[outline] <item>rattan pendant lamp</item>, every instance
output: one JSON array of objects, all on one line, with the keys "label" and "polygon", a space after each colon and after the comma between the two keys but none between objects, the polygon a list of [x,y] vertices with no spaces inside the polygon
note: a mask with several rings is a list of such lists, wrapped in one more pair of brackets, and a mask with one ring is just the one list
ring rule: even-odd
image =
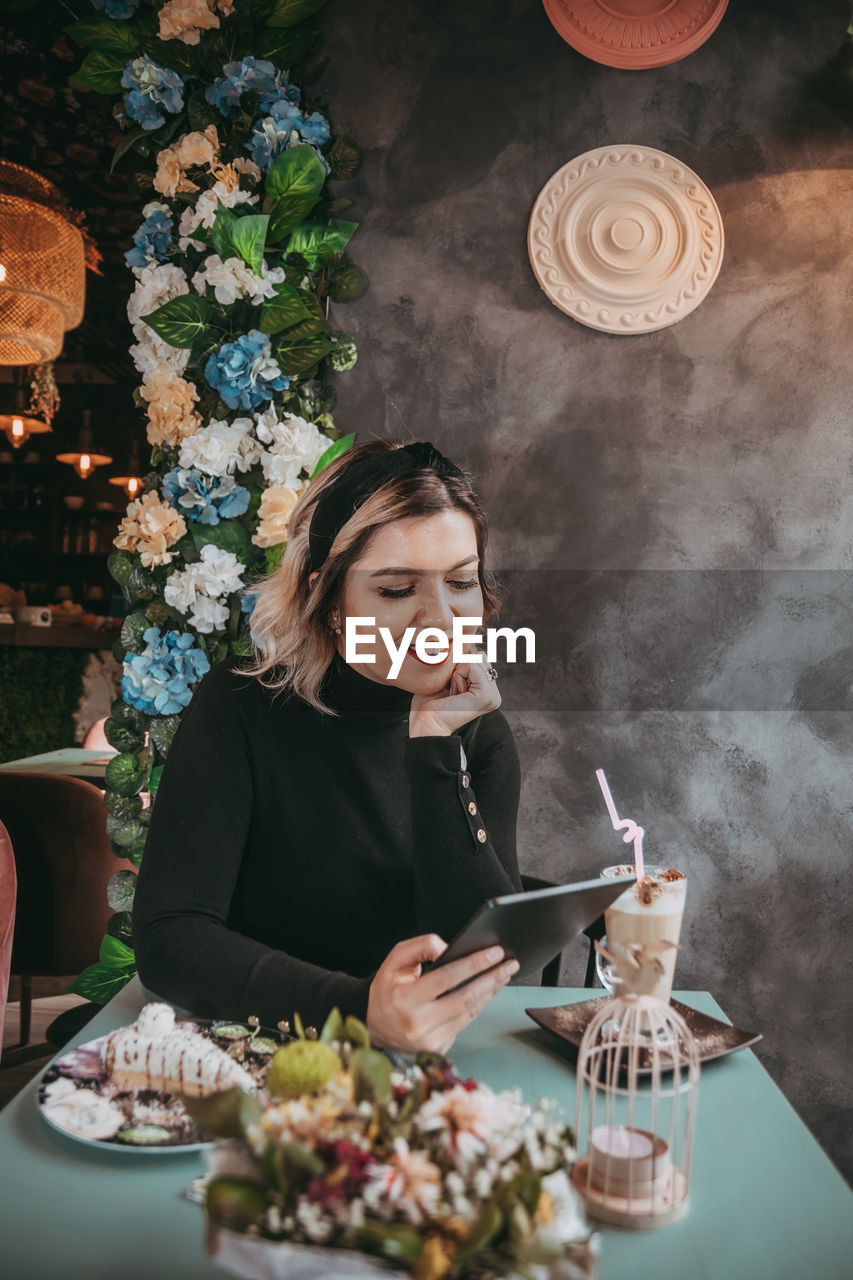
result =
[{"label": "rattan pendant lamp", "polygon": [[0,160],[0,366],[30,365],[54,359],[61,352],[65,331],[76,327],[83,318],[85,294],[85,258],[82,232],[65,216],[61,195],[53,184],[28,168]]}]

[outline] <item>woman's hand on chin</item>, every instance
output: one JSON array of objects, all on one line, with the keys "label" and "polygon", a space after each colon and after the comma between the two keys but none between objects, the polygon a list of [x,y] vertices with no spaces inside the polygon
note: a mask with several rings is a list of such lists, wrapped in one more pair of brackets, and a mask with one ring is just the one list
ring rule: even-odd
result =
[{"label": "woman's hand on chin", "polygon": [[488,677],[489,664],[484,655],[481,662],[464,661],[454,666],[448,685],[435,694],[413,694],[409,719],[409,738],[423,736],[449,736],[475,718],[501,706],[501,697],[496,680]]},{"label": "woman's hand on chin", "polygon": [[[408,1053],[423,1051],[446,1053],[456,1036],[510,979],[519,967],[517,960],[505,961],[502,948],[497,947],[477,952],[424,974],[421,968],[425,962],[437,960],[447,945],[437,934],[425,934],[399,943],[392,949],[371,983],[366,1023],[373,1045]],[[458,991],[452,989],[465,982]]]}]

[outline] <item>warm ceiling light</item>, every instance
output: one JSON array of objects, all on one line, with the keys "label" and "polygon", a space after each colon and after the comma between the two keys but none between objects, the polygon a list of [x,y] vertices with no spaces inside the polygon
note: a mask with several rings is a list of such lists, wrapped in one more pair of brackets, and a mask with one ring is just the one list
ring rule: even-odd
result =
[{"label": "warm ceiling light", "polygon": [[12,408],[7,412],[0,412],[0,430],[4,430],[13,447],[18,448],[26,442],[31,435],[51,432],[50,424],[34,414],[31,408],[25,407],[26,393],[22,380],[17,377]]},{"label": "warm ceiling light", "polygon": [[21,366],[53,360],[61,351],[65,331],[79,324],[83,316],[85,292],[85,251],[81,232],[66,216],[58,188],[28,168],[0,160],[0,237],[4,259],[0,274],[0,365]]},{"label": "warm ceiling light", "polygon": [[109,478],[109,483],[123,488],[127,496],[131,500],[138,496],[142,489],[142,478],[137,474],[140,469],[140,461],[138,441],[134,440],[131,447],[128,465],[128,475],[112,477]]},{"label": "warm ceiling light", "polygon": [[83,423],[80,429],[78,440],[78,448],[74,451],[57,455],[57,460],[73,466],[81,478],[86,479],[96,467],[110,464],[114,459],[110,456],[97,453],[93,451],[92,433],[90,424],[91,414],[90,410],[85,410],[82,415]]}]

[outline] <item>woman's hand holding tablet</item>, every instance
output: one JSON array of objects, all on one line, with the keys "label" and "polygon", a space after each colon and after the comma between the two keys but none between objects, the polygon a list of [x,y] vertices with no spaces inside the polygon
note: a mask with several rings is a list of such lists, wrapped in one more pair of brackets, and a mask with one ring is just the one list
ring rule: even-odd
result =
[{"label": "woman's hand holding tablet", "polygon": [[475,952],[424,973],[422,965],[436,961],[448,946],[437,934],[425,934],[398,943],[388,955],[371,983],[366,1023],[372,1042],[378,1046],[404,1052],[428,1051],[446,1053],[458,1033],[475,1018],[481,1010],[519,969],[518,960],[504,960],[504,948],[497,946]]}]

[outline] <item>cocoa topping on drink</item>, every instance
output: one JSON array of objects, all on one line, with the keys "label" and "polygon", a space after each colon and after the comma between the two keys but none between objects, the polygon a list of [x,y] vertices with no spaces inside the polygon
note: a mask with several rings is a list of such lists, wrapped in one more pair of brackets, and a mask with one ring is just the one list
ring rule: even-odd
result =
[{"label": "cocoa topping on drink", "polygon": [[660,874],[659,879],[660,880],[667,883],[671,883],[685,878],[683,873],[677,870],[671,869],[667,869]]},{"label": "cocoa topping on drink", "polygon": [[646,877],[637,882],[636,888],[640,902],[646,905],[650,905],[654,900],[658,896],[662,893],[661,885],[652,878]]}]

